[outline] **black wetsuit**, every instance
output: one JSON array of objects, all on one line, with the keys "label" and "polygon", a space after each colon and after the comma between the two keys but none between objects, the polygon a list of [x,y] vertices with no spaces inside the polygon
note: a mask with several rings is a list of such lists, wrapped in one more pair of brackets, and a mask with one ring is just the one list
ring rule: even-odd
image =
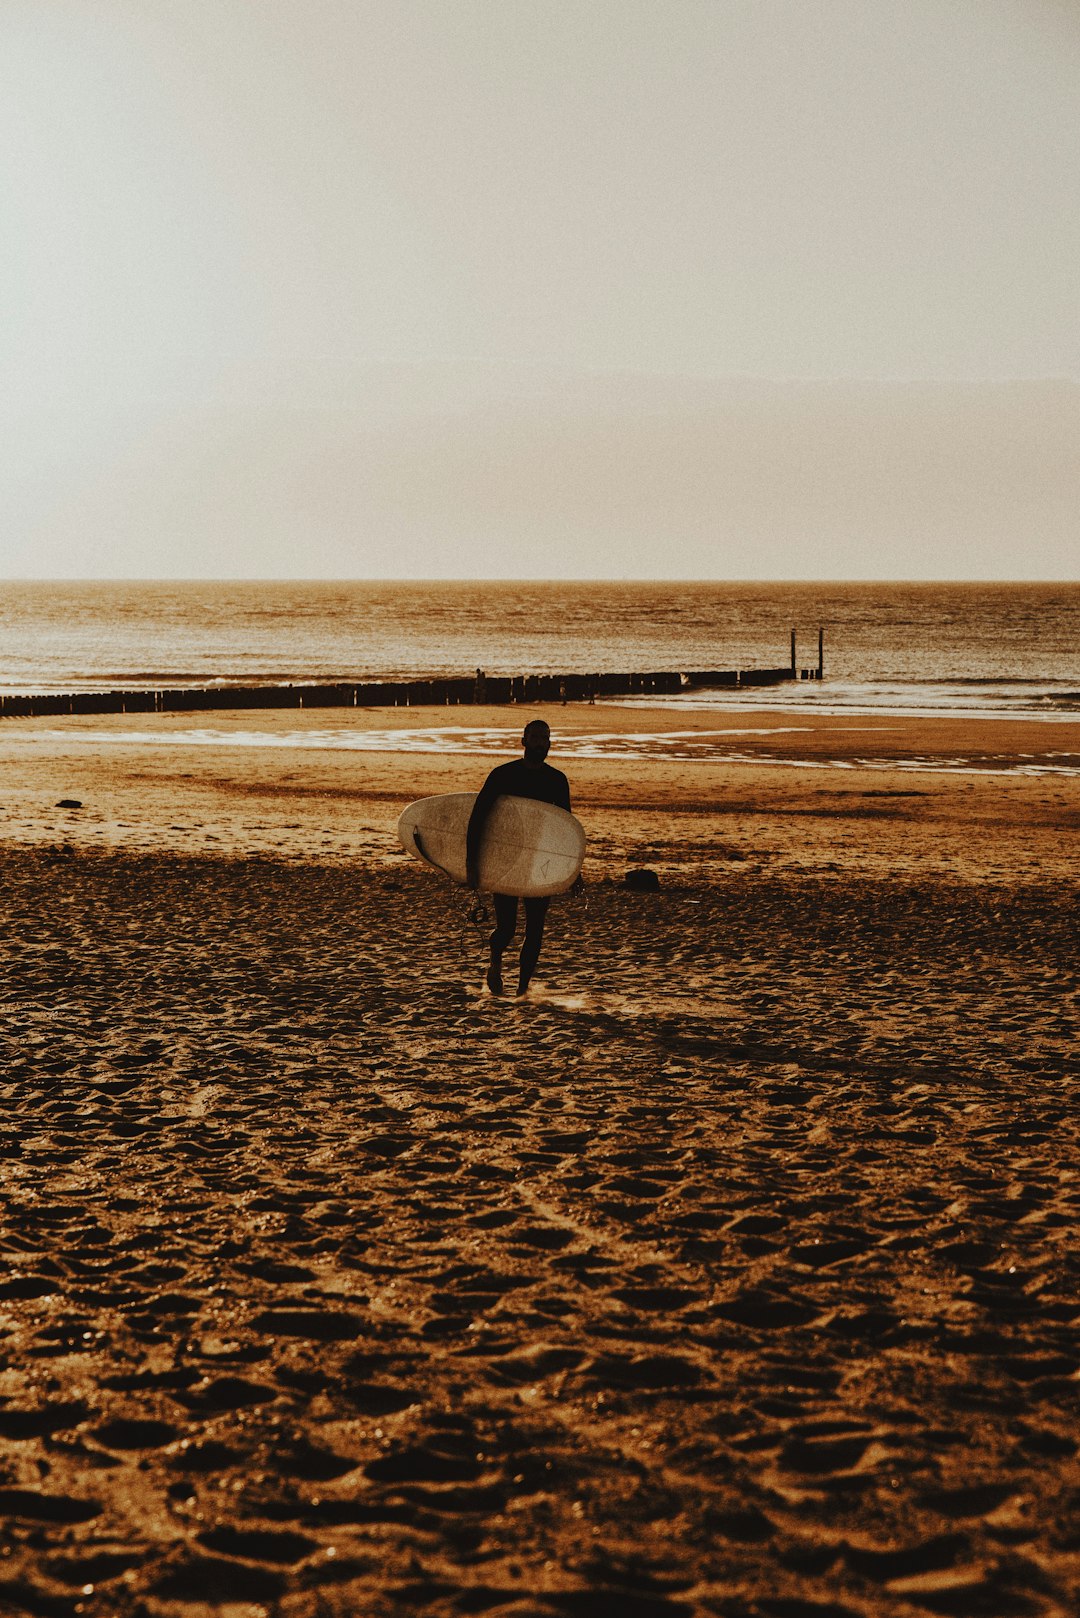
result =
[{"label": "black wetsuit", "polygon": [[[492,769],[478,795],[467,830],[467,856],[470,869],[476,868],[484,824],[496,800],[503,796],[514,796],[545,802],[570,811],[569,783],[565,775],[545,762],[537,766],[526,764],[524,760],[514,760]],[[522,989],[531,979],[540,951],[549,899],[542,898],[524,898],[525,935],[519,960],[519,982]],[[499,958],[516,932],[518,901],[516,897],[496,893],[492,895],[496,925],[488,943],[494,960]]]}]

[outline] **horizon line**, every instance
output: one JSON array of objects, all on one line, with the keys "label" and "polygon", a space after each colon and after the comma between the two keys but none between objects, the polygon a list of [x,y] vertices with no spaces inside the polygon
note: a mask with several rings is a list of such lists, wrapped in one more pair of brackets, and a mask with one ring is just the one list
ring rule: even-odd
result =
[{"label": "horizon line", "polygon": [[334,585],[357,584],[432,585],[517,585],[521,584],[584,585],[800,585],[935,586],[976,585],[1079,585],[1080,577],[1040,576],[1010,577],[935,576],[843,577],[839,576],[815,577],[594,576],[503,575],[438,575],[405,577],[382,575],[80,575],[26,576],[0,574],[0,583],[53,585],[58,584],[183,584],[206,585],[277,584]]}]

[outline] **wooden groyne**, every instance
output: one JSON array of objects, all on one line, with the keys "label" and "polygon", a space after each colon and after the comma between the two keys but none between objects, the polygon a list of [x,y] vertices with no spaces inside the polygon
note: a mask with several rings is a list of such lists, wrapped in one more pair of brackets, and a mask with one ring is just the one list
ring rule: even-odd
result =
[{"label": "wooden groyne", "polygon": [[266,710],[528,704],[594,701],[598,697],[670,695],[694,688],[735,689],[773,685],[801,678],[823,678],[823,640],[819,631],[818,668],[797,670],[793,631],[790,663],[781,667],[750,670],[712,670],[684,672],[536,674],[494,677],[478,669],[473,676],[416,680],[130,690],[0,695],[0,718],[81,715],[177,713],[223,710]]},{"label": "wooden groyne", "polygon": [[331,684],[302,684],[13,695],[0,696],[0,717],[65,715],[144,714],[231,710],[266,710],[528,704],[585,701],[607,696],[669,694],[685,689],[682,674],[663,672],[632,674],[485,676],[404,681],[346,682]]}]

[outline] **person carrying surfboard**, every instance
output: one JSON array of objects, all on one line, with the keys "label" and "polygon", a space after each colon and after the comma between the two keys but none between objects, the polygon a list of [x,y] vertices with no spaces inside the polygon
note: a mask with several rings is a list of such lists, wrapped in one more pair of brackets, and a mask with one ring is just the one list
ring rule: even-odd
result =
[{"label": "person carrying surfboard", "polygon": [[[474,890],[479,886],[479,856],[484,825],[497,799],[504,796],[532,799],[570,811],[570,794],[567,776],[546,762],[551,742],[550,728],[544,720],[532,720],[525,726],[522,738],[523,758],[498,765],[489,774],[476,799],[468,825],[466,840],[467,885]],[[492,894],[496,926],[489,939],[489,964],[485,980],[491,994],[503,994],[502,955],[514,937],[517,928],[518,898],[496,892]],[[525,933],[519,957],[518,996],[525,994],[538,961],[549,901],[548,897],[524,897]]]}]

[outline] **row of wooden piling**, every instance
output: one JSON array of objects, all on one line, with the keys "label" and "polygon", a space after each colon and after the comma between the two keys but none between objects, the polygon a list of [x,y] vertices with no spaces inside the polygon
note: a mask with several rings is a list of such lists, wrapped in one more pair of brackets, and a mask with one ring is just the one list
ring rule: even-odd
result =
[{"label": "row of wooden piling", "polygon": [[32,716],[177,713],[213,710],[234,710],[436,706],[591,701],[599,696],[663,694],[682,690],[683,680],[679,673],[626,674],[485,676],[403,681],[342,682],[331,684],[301,684],[12,695],[0,696],[0,717]]},{"label": "row of wooden piling", "polygon": [[[478,668],[473,676],[421,680],[126,690],[99,692],[0,695],[0,718],[72,715],[177,713],[216,710],[442,706],[594,701],[598,697],[668,695],[693,687],[728,689],[771,685],[798,679],[795,631],[791,631],[790,666],[752,670],[710,670],[690,672],[535,674],[493,677]],[[801,669],[802,680],[823,678],[823,630],[818,631],[818,667]]]},{"label": "row of wooden piling", "polygon": [[0,695],[0,717],[176,713],[215,710],[233,710],[492,705],[594,701],[597,697],[667,695],[695,686],[733,688],[777,683],[797,677],[791,668],[732,671],[565,674],[490,676],[480,671],[470,677],[403,681],[342,682],[330,684],[302,684]]}]

